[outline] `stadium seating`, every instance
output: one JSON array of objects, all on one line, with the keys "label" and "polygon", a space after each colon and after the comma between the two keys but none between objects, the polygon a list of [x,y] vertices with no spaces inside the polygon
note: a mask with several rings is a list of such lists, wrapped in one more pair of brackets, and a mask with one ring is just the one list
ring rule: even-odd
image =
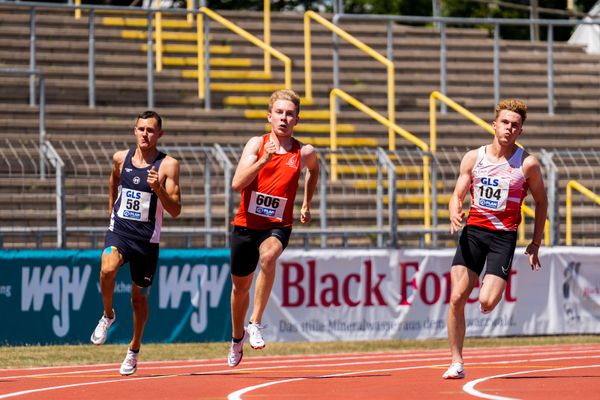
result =
[{"label": "stadium seating", "polygon": [[[107,222],[107,180],[112,152],[133,144],[132,128],[135,116],[147,107],[146,28],[138,16],[122,15],[138,22],[128,24],[118,15],[97,13],[95,29],[96,73],[96,107],[88,108],[88,23],[86,13],[77,21],[71,12],[38,9],[36,16],[36,66],[46,78],[46,134],[65,162],[66,224],[70,227],[95,227],[96,234],[68,233],[67,247],[97,246]],[[223,228],[230,219],[225,203],[223,166],[209,153],[185,151],[185,147],[224,145],[234,166],[237,152],[249,137],[265,131],[266,100],[270,91],[283,86],[283,65],[274,58],[271,78],[261,75],[263,54],[245,40],[211,21],[212,110],[206,110],[198,95],[192,37],[196,27],[185,25],[183,16],[163,16],[165,36],[164,70],[155,74],[155,108],[163,117],[167,135],[160,141],[182,159],[183,214],[178,220],[167,219],[166,228],[207,227],[203,176],[205,156],[211,158],[211,226]],[[582,179],[591,190],[598,189],[599,160],[572,156],[582,149],[595,150],[600,144],[593,135],[600,122],[598,58],[585,54],[580,47],[555,43],[555,115],[547,115],[546,43],[501,41],[501,95],[525,99],[531,109],[521,142],[530,152],[552,151],[559,167],[557,199],[561,222],[559,240],[564,243],[564,188],[568,179]],[[29,78],[0,75],[0,126],[7,144],[0,154],[9,168],[3,172],[1,224],[6,227],[55,226],[55,182],[39,179],[38,132],[38,108],[28,106]],[[338,134],[346,157],[339,181],[327,183],[327,227],[332,228],[366,228],[376,226],[376,147],[388,148],[388,130],[350,106],[342,103]],[[439,34],[431,28],[400,25],[394,27],[396,123],[425,141],[429,140],[429,93],[439,89]],[[448,30],[448,96],[488,121],[493,118],[492,41],[483,29],[452,28]],[[314,101],[304,104],[296,136],[323,149],[329,146],[329,92],[332,87],[332,34],[316,24],[312,28]],[[447,199],[454,185],[458,164],[465,149],[490,142],[491,136],[456,113],[438,114],[438,215],[441,228],[447,228]],[[378,112],[386,116],[386,77],[384,68],[351,45],[340,42],[341,88]],[[420,155],[410,143],[399,138],[395,141],[399,154],[391,157],[397,163],[399,224],[406,230],[421,228],[423,219]],[[1,6],[0,13],[0,68],[29,67],[29,15],[26,9]],[[293,88],[304,95],[304,56],[302,15],[298,13],[272,13],[272,45],[293,60]],[[579,222],[573,233],[575,244],[597,244],[593,203],[576,194],[574,218]],[[386,52],[385,24],[343,21],[341,27],[382,54]],[[219,13],[256,36],[262,37],[262,13],[223,11]],[[3,247],[54,246],[54,236],[45,233],[43,240],[3,234]],[[205,236],[197,233],[184,236],[164,233],[164,246],[206,246]],[[352,246],[376,246],[373,234],[351,238]],[[422,245],[421,235],[400,235],[400,245]],[[315,229],[322,221],[318,195],[314,201]],[[327,245],[344,245],[345,237],[332,237]],[[453,238],[441,234],[439,245],[452,244]],[[214,235],[211,245],[223,245],[223,235]],[[320,244],[318,235],[307,241],[312,247]],[[299,235],[291,245],[307,245]],[[324,151],[322,159],[327,166],[330,156]],[[387,221],[387,196],[384,209]]]}]

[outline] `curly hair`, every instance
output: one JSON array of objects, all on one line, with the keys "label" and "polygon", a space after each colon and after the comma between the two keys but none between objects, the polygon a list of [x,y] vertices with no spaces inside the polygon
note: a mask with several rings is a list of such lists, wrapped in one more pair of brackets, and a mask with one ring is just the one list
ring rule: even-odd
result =
[{"label": "curly hair", "polygon": [[497,119],[499,115],[502,110],[506,110],[514,112],[520,115],[522,119],[522,123],[523,125],[527,117],[527,105],[523,101],[516,99],[505,99],[498,103],[495,109],[495,119]]}]

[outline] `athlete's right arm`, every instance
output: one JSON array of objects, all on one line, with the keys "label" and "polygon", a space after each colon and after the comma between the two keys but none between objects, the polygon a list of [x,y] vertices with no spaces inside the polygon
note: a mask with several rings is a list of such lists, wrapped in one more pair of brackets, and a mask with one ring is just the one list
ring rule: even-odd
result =
[{"label": "athlete's right arm", "polygon": [[233,190],[240,192],[254,180],[258,174],[258,173],[271,158],[272,152],[265,151],[260,159],[257,157],[262,144],[262,137],[257,136],[250,139],[245,146],[232,180],[232,186]]},{"label": "athlete's right arm", "polygon": [[120,176],[123,163],[128,151],[126,150],[115,152],[113,156],[113,162],[111,174],[109,178],[109,218],[112,213],[113,207],[118,195],[118,187],[120,180]]},{"label": "athlete's right arm", "polygon": [[462,228],[462,223],[465,213],[463,210],[463,203],[471,183],[471,173],[476,161],[477,155],[477,150],[471,150],[465,154],[460,165],[459,175],[455,187],[453,194],[452,194],[448,205],[450,217],[450,230],[452,235]]}]

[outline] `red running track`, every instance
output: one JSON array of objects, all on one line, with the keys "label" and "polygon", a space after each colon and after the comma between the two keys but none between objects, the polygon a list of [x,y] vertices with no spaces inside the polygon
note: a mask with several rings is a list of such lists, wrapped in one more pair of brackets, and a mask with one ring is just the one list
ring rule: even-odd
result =
[{"label": "red running track", "polygon": [[443,350],[280,357],[252,357],[252,350],[248,348],[241,364],[235,369],[228,368],[224,360],[208,360],[153,362],[139,362],[137,374],[129,377],[121,377],[118,372],[119,364],[113,364],[0,370],[0,399],[49,399],[72,400],[77,399],[96,400],[117,399],[140,400],[173,399],[181,400],[194,399],[306,399],[309,395],[311,400],[384,399],[476,399],[595,399],[600,398],[600,345],[554,345],[546,346],[479,348],[465,350],[466,378],[461,380],[444,380],[440,377],[449,363],[448,350]]}]

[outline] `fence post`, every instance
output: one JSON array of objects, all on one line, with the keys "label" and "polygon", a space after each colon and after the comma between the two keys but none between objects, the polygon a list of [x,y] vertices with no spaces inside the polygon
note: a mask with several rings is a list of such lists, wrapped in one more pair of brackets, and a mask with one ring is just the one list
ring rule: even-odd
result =
[{"label": "fence post", "polygon": [[547,72],[548,80],[547,78],[548,102],[548,115],[554,115],[554,84],[553,61],[553,25],[548,25],[547,42]]},{"label": "fence post", "polygon": [[93,109],[96,105],[95,84],[95,34],[94,9],[90,9],[88,16],[88,32],[89,36],[88,53],[88,89],[89,107]]},{"label": "fence post", "polygon": [[57,160],[56,161],[55,169],[56,173],[56,190],[57,234],[57,248],[64,248],[66,245],[66,223],[65,210],[64,187],[64,180],[63,167],[62,163]]},{"label": "fence post", "polygon": [[[376,226],[380,231],[383,227],[383,167],[384,161],[382,158],[383,149],[379,148],[378,147],[377,168],[377,178],[376,197],[377,201],[376,206]],[[377,245],[379,248],[383,247],[383,237],[381,233],[377,234]]]},{"label": "fence post", "polygon": [[[205,207],[205,226],[208,232],[212,226],[212,221],[211,217],[212,213],[211,189],[210,154],[205,152],[204,177]],[[207,233],[206,238],[206,247],[211,249],[212,245],[212,235]]]},{"label": "fence post", "polygon": [[540,159],[544,168],[546,173],[548,204],[548,215],[550,234],[550,245],[554,246],[559,244],[560,221],[559,220],[557,196],[558,184],[558,172],[557,167],[553,159],[553,153],[542,149]]},{"label": "fence post", "polygon": [[[326,230],[328,226],[327,215],[327,163],[324,157],[319,157],[320,169],[320,187],[319,189],[320,205],[319,209],[320,213],[320,226],[322,230]],[[320,244],[321,248],[327,248],[327,234],[321,234],[321,242]]]},{"label": "fence post", "polygon": [[225,218],[225,224],[226,228],[225,237],[225,246],[228,246],[230,237],[229,231],[230,219],[233,212],[233,192],[231,186],[233,166],[227,155],[219,144],[214,145],[215,152],[215,156],[219,159],[222,164],[224,171],[224,184],[225,206],[226,213]]},{"label": "fence post", "polygon": [[[437,229],[439,221],[438,220],[438,204],[437,181],[437,170],[438,172],[437,158],[436,154],[432,152],[430,155],[431,177],[431,210],[432,222],[431,227],[433,228],[432,237],[432,243],[433,247],[437,247],[438,243],[438,236]],[[424,186],[424,190],[429,190],[429,189]]]},{"label": "fence post", "polygon": [[[34,71],[36,67],[36,9],[32,8],[30,12],[30,61],[29,70]],[[30,106],[35,106],[36,91],[35,86],[35,75],[29,75],[29,83],[30,97],[29,95]]]},{"label": "fence post", "polygon": [[38,79],[40,88],[39,93],[40,98],[39,101],[39,136],[40,158],[39,164],[40,170],[40,178],[45,180],[45,165],[44,160],[42,156],[42,152],[46,142],[45,115],[45,81],[44,76],[34,71],[30,71],[31,75],[34,78],[37,73],[39,77]]},{"label": "fence post", "polygon": [[390,248],[397,248],[398,244],[397,242],[398,236],[397,232],[398,222],[396,194],[396,179],[395,166],[384,149],[378,148],[378,152],[380,157],[387,167],[388,187],[388,213],[390,236]]},{"label": "fence post", "polygon": [[[203,34],[204,42],[203,47],[204,45],[204,87],[205,91],[204,96],[204,106],[205,110],[211,110],[211,106],[210,73],[210,41],[209,37],[210,33],[209,18],[204,12],[202,16],[203,20],[203,26],[204,30]],[[207,0],[201,0],[200,3],[201,8],[207,7]]]},{"label": "fence post", "polygon": [[500,26],[496,22],[494,30],[494,40],[493,57],[494,91],[494,106],[500,102]]},{"label": "fence post", "polygon": [[154,97],[154,66],[153,43],[153,23],[152,12],[150,7],[147,12],[147,105],[149,109],[154,108],[155,104]]},{"label": "fence post", "polygon": [[[448,95],[447,90],[447,54],[446,31],[446,23],[441,21],[440,26],[440,90],[443,95],[446,96]],[[447,111],[447,106],[445,102],[441,102],[440,107],[440,112],[446,115]]]}]

